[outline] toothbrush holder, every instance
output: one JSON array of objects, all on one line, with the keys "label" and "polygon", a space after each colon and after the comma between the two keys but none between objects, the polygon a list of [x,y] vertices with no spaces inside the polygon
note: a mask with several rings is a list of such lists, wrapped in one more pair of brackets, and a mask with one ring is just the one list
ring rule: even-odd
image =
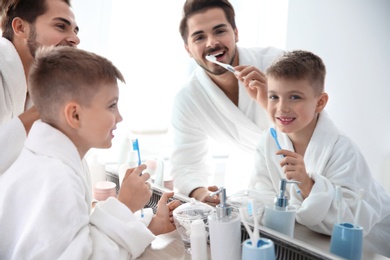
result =
[{"label": "toothbrush holder", "polygon": [[360,260],[362,259],[363,230],[363,228],[359,226],[354,226],[353,224],[345,222],[347,223],[336,223],[334,226],[331,238],[330,247],[330,252],[334,254],[342,257],[347,259]]},{"label": "toothbrush holder", "polygon": [[242,244],[242,260],[255,260],[259,259],[270,260],[276,260],[274,244],[272,240],[264,238],[260,238],[257,242],[257,245],[253,246],[252,244],[252,240],[250,239],[245,240]]}]

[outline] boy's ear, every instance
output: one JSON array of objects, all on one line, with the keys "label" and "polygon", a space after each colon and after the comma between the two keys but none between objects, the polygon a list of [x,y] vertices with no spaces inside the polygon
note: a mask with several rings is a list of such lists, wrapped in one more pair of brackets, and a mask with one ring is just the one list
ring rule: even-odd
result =
[{"label": "boy's ear", "polygon": [[328,101],[328,94],[324,92],[325,93],[321,93],[319,98],[317,102],[317,105],[316,112],[319,113],[324,109]]},{"label": "boy's ear", "polygon": [[25,21],[22,19],[18,17],[17,17],[13,19],[12,23],[12,27],[15,35],[23,39],[27,39],[29,34],[29,24]]},{"label": "boy's ear", "polygon": [[79,104],[74,102],[70,102],[65,106],[64,111],[65,117],[67,122],[69,126],[75,129],[78,129],[80,126],[80,106]]}]

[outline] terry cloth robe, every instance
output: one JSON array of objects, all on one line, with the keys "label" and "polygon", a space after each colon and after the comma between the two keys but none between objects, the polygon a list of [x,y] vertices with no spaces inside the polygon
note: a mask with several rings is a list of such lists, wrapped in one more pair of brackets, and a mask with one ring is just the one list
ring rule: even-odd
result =
[{"label": "terry cloth robe", "polygon": [[[296,191],[293,186],[288,185],[288,194],[291,199],[289,204],[297,208],[296,221],[317,232],[331,235],[333,226],[337,222],[338,204],[335,198],[335,192],[336,186],[341,186],[343,194],[343,221],[353,223],[357,205],[359,191],[362,187],[365,191],[358,224],[364,228],[364,246],[369,250],[390,257],[390,197],[383,188],[373,177],[364,158],[356,144],[349,138],[339,131],[330,119],[325,111],[320,114],[318,122],[304,156],[304,161],[308,174],[315,182],[310,194],[305,200]],[[283,169],[279,164],[281,157],[275,154],[278,149],[271,135],[268,130],[259,143],[256,153],[256,162],[254,174],[251,179],[250,187],[255,189],[264,194],[269,195],[273,193],[273,198],[279,191],[279,181],[281,177],[286,178]],[[286,134],[278,132],[279,140],[282,148],[294,151],[291,141]]]},{"label": "terry cloth robe", "polygon": [[26,132],[24,127],[18,116],[24,111],[25,107],[27,86],[23,66],[19,56],[16,50],[11,42],[4,38],[0,37],[0,175],[15,161],[21,150],[26,137]]},{"label": "terry cloth robe", "polygon": [[[253,168],[254,151],[263,130],[268,128],[270,124],[266,111],[249,96],[243,85],[239,81],[239,101],[237,107],[209,77],[203,68],[198,67],[191,76],[188,81],[177,94],[174,100],[172,115],[173,145],[173,150],[170,163],[172,167],[171,173],[174,180],[174,184],[180,193],[187,195],[194,189],[198,187],[204,187],[209,185],[208,179],[211,175],[211,168],[208,163],[209,155],[209,138],[246,156],[249,165]],[[240,65],[252,65],[264,71],[274,59],[281,55],[283,51],[273,48],[256,48],[248,49],[238,47],[239,61]],[[234,172],[234,176],[225,176],[226,181],[226,191],[232,193],[233,189],[237,191],[245,188],[251,172]],[[237,161],[241,166],[246,164],[242,161]],[[242,182],[241,186],[235,179]]]},{"label": "terry cloth robe", "polygon": [[[0,232],[2,239],[0,239],[0,259],[134,259],[141,255],[155,237],[143,223],[123,204],[115,198],[110,198],[96,204],[95,209],[91,210],[92,197],[91,180],[86,161],[80,159],[79,153],[73,143],[61,132],[39,120],[34,123],[21,154],[15,162],[0,178]],[[147,222],[148,225],[153,214],[149,211]]]}]

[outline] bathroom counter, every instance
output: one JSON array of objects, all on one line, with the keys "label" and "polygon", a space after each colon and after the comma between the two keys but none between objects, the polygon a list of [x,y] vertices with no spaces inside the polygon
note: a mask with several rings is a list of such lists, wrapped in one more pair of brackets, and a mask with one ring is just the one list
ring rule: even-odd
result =
[{"label": "bathroom counter", "polygon": [[[291,257],[296,257],[293,259],[342,259],[329,252],[330,242],[330,236],[317,233],[300,224],[296,223],[294,231],[294,239],[290,238],[282,234],[263,226],[259,226],[260,233],[274,241],[274,243],[278,245],[280,256],[277,255],[277,259],[291,259]],[[190,260],[191,256],[185,253],[184,245],[177,230],[166,234],[157,236],[155,240],[148,246],[143,254],[138,258],[143,260],[154,259],[174,259],[186,259]],[[148,206],[155,208],[160,197],[164,189],[153,187],[153,194]],[[367,259],[375,260],[390,259],[377,254],[367,252],[363,252],[363,260]],[[185,202],[189,198],[179,195],[181,194],[175,194],[174,198]],[[211,259],[210,249],[208,246],[208,251],[209,259]]]},{"label": "bathroom counter", "polygon": [[[157,236],[155,240],[147,247],[145,251],[138,259],[143,260],[152,260],[157,259],[168,260],[191,260],[191,256],[185,253],[184,245],[177,230],[166,234]],[[299,240],[311,246],[315,247],[324,252],[328,252],[329,248],[330,241],[330,237],[325,235],[318,234],[310,230],[304,226],[296,223],[294,239],[295,241]],[[365,252],[363,256],[363,260],[366,259],[375,260],[390,259],[383,256],[375,254],[372,254]],[[342,259],[328,253],[329,259]],[[209,259],[211,259],[210,248],[208,246],[208,253]]]}]

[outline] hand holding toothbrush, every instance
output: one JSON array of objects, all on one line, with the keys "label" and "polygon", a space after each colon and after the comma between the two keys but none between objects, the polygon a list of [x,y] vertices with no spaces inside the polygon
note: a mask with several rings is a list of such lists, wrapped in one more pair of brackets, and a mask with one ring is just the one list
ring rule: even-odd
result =
[{"label": "hand holding toothbrush", "polygon": [[265,110],[267,107],[268,100],[267,87],[267,83],[266,78],[264,73],[254,66],[247,66],[241,65],[235,67],[236,72],[235,74],[238,80],[244,85],[246,90],[250,97],[263,107]]},{"label": "hand holding toothbrush", "polygon": [[128,169],[126,172],[126,174],[122,182],[122,185],[119,191],[118,200],[125,204],[133,213],[143,208],[150,199],[152,195],[152,192],[150,188],[150,183],[146,182],[150,177],[150,173],[144,173],[140,175],[146,168],[146,165],[142,164],[136,168]]},{"label": "hand holding toothbrush", "polygon": [[294,180],[300,182],[299,186],[302,197],[305,198],[309,195],[314,184],[314,182],[309,176],[306,171],[305,164],[303,158],[300,154],[287,150],[282,149],[276,152],[277,155],[283,155],[284,157],[280,162],[280,166],[283,167],[285,175],[286,175],[286,179],[290,180]]},{"label": "hand holding toothbrush", "polygon": [[237,78],[244,85],[246,90],[251,98],[258,102],[262,107],[266,109],[268,100],[267,91],[267,86],[265,74],[258,69],[254,66],[241,65],[234,67],[229,64],[223,63],[219,61],[216,56],[212,55],[208,55],[204,57],[209,61],[218,65],[233,73]]}]

